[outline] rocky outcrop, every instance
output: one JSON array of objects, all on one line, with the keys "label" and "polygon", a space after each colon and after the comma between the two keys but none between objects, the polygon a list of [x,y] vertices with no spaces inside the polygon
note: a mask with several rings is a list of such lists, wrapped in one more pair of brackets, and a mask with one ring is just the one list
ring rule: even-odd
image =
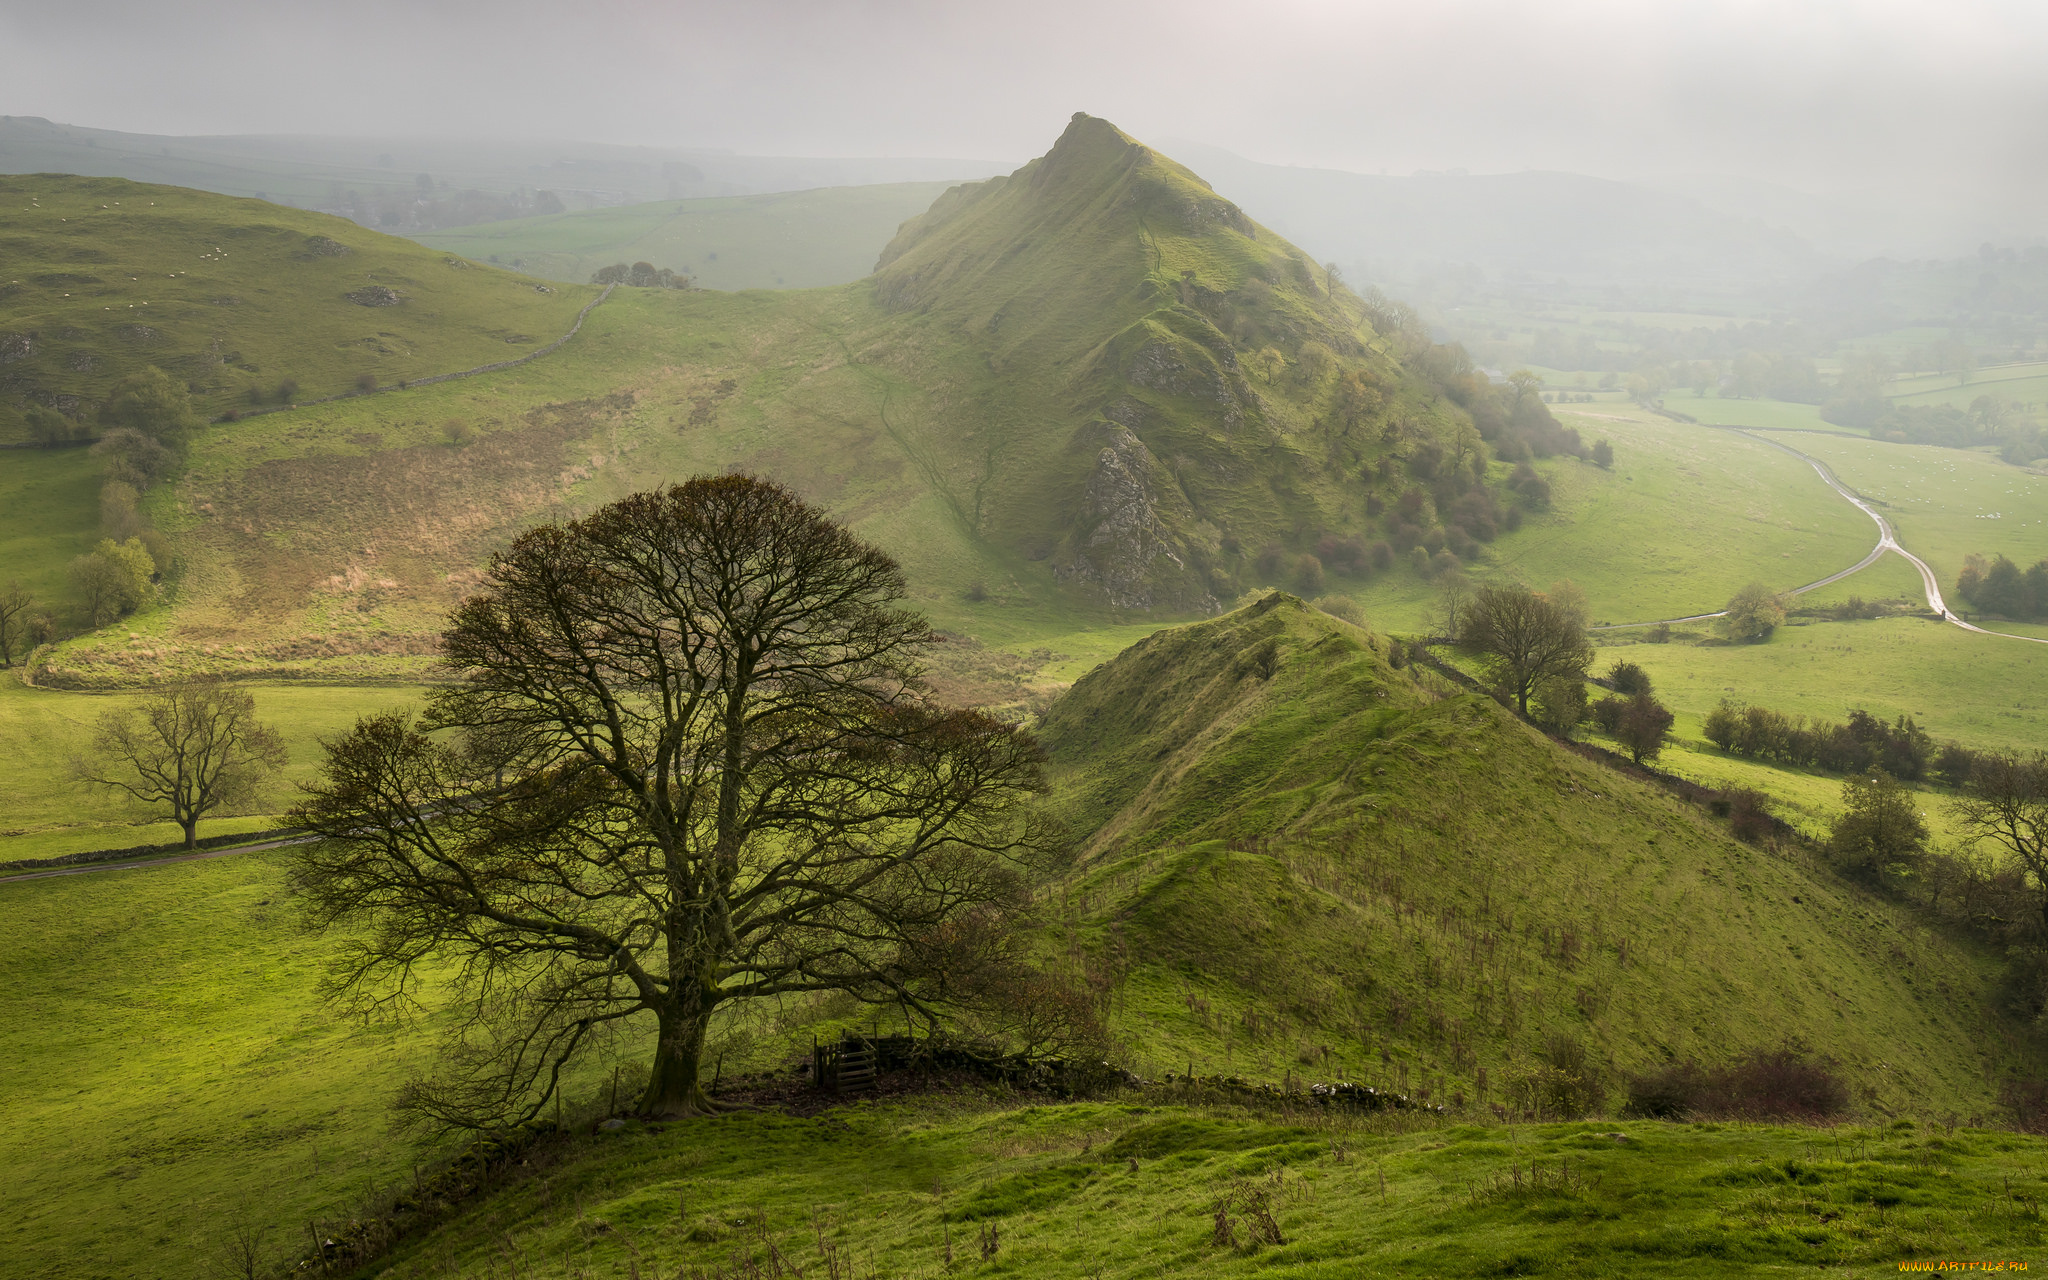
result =
[{"label": "rocky outcrop", "polygon": [[1102,440],[1077,513],[1075,543],[1070,557],[1054,567],[1057,578],[1097,587],[1110,603],[1120,608],[1190,607],[1213,612],[1215,599],[1194,584],[1184,548],[1158,510],[1162,491],[1154,476],[1161,470],[1145,444],[1127,429],[1111,422],[1094,427]]}]

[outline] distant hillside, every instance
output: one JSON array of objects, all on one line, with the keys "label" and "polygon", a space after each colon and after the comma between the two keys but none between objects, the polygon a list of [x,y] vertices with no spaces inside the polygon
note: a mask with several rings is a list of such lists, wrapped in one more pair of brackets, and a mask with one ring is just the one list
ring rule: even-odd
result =
[{"label": "distant hillside", "polygon": [[68,173],[183,186],[342,214],[368,225],[401,233],[529,213],[542,191],[566,209],[601,208],[660,199],[715,197],[838,186],[947,181],[983,176],[1006,167],[986,160],[923,158],[821,158],[749,156],[705,149],[632,147],[578,142],[268,135],[173,137],[91,129],[33,117],[0,117],[0,173]]},{"label": "distant hillside", "polygon": [[1554,303],[1617,289],[1631,295],[1686,293],[1695,297],[1740,294],[1811,278],[1834,261],[1822,249],[1762,218],[1733,216],[1693,199],[1642,185],[1567,173],[1377,175],[1257,163],[1215,148],[1190,146],[1182,154],[1254,214],[1323,259],[1336,259],[1362,278],[1409,283],[1472,272],[1507,280]]},{"label": "distant hillside", "polygon": [[945,183],[898,183],[704,199],[655,202],[416,233],[422,244],[563,281],[587,282],[598,268],[614,263],[643,261],[692,277],[699,286],[715,289],[806,288],[842,284],[865,277],[902,222],[924,212],[946,189]]},{"label": "distant hillside", "polygon": [[536,281],[368,231],[338,218],[194,191],[104,178],[34,175],[0,180],[0,441],[23,437],[22,412],[33,402],[87,415],[119,378],[148,366],[161,367],[189,383],[201,408],[211,413],[341,394],[372,380],[380,386],[524,355],[564,334],[595,290]]},{"label": "distant hillside", "polygon": [[1277,594],[1221,618],[1157,633],[1082,679],[1045,715],[1042,732],[1056,765],[1057,800],[1086,839],[1083,871],[1059,898],[1077,905],[1055,950],[1079,949],[1096,970],[1123,976],[1116,1031],[1153,1072],[1185,1065],[1267,1079],[1303,1069],[1474,1101],[1496,1097],[1518,1067],[1541,1061],[1553,1036],[1577,1040],[1609,1080],[1677,1058],[1711,1061],[1796,1040],[1838,1060],[1870,1110],[1987,1111],[2002,1037],[1990,1008],[1990,960],[1902,922],[1889,905],[1799,860],[1738,843],[1700,810],[1561,749],[1484,697],[1445,693],[1388,664],[1386,641]]}]

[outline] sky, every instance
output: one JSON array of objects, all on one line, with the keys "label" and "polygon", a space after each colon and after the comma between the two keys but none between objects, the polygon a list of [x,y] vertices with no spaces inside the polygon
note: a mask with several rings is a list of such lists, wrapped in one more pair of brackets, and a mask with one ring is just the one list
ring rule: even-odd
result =
[{"label": "sky", "polygon": [[1269,162],[1377,171],[1558,169],[1623,178],[1673,173],[1728,174],[1834,193],[1939,188],[1959,199],[2025,205],[2039,197],[2048,149],[2048,5],[2035,0],[1401,0],[1033,0],[1000,4],[953,0],[731,0],[727,3],[561,0],[0,0],[0,113],[139,132],[541,137],[790,155],[935,156],[1020,161],[1043,151],[1076,109],[1107,117],[1142,139],[1187,138]]}]

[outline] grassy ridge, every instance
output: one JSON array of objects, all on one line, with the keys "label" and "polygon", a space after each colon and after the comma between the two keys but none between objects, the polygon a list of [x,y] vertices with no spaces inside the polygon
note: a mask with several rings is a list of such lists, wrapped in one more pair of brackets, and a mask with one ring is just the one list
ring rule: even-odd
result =
[{"label": "grassy ridge", "polygon": [[692,277],[702,287],[721,290],[761,288],[798,289],[843,284],[866,276],[901,223],[923,212],[948,188],[946,183],[894,183],[757,195],[656,202],[422,232],[416,238],[424,244],[482,262],[500,263],[550,278],[582,283],[601,267],[618,262],[647,261]]},{"label": "grassy ridge", "polygon": [[[0,406],[0,440],[22,437],[21,411],[31,399],[68,408],[91,408],[120,377],[153,364],[191,383],[203,408],[214,413],[248,405],[251,389],[269,398],[289,378],[306,398],[344,394],[367,376],[382,384],[464,369],[521,355],[564,334],[594,289],[536,282],[361,228],[345,220],[254,201],[107,178],[0,176],[0,253],[7,265],[0,286],[0,333],[10,345]],[[396,293],[397,305],[360,305],[349,296],[380,287]]]},{"label": "grassy ridge", "polygon": [[1281,596],[1214,621],[1161,632],[1077,683],[1043,721],[1068,813],[1090,837],[1085,872],[1062,896],[1066,945],[1095,965],[1127,965],[1115,1022],[1144,1069],[1236,1070],[1261,1079],[1304,1068],[1478,1101],[1489,1097],[1555,1033],[1575,1037],[1612,1070],[1636,1070],[1670,1056],[1712,1058],[1797,1037],[1841,1061],[1870,1109],[1983,1111],[1987,1076],[2006,1052],[1984,1006],[1991,961],[1917,927],[1826,873],[1735,843],[1697,811],[1563,752],[1483,698],[1436,696],[1383,663],[1376,639]]},{"label": "grassy ridge", "polygon": [[[1365,1276],[1538,1275],[1747,1277],[1826,1270],[1848,1278],[1897,1274],[1900,1260],[2030,1258],[2040,1249],[2043,1140],[1911,1125],[1839,1130],[1641,1123],[1403,1127],[1340,1121],[1308,1110],[1263,1115],[1144,1101],[1005,1108],[961,1097],[840,1109],[813,1120],[749,1114],[580,1139],[556,1166],[404,1249],[381,1273],[397,1277],[482,1276],[509,1265],[523,1275],[563,1278],[622,1269],[662,1275],[770,1262],[769,1243],[786,1263],[828,1274],[834,1259],[863,1275],[1268,1276],[1319,1280]],[[1232,1214],[1238,1248],[1215,1243],[1217,1206],[1247,1190],[1264,1193],[1285,1244],[1254,1245],[1242,1211]],[[994,1257],[980,1255],[986,1229],[997,1232]],[[1531,1190],[1532,1166],[1548,1180]]]}]

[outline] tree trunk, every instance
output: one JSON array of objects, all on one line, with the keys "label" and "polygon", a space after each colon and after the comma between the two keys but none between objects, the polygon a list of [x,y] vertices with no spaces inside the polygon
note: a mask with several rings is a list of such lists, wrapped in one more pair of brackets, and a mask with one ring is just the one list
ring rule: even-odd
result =
[{"label": "tree trunk", "polygon": [[196,850],[196,829],[198,818],[181,819],[181,825],[184,831],[184,847],[188,850]]},{"label": "tree trunk", "polygon": [[702,1088],[701,1069],[709,1012],[696,1015],[663,1012],[660,1016],[659,1031],[649,1082],[640,1104],[640,1113],[652,1116],[685,1116],[705,1114],[717,1110]]}]

